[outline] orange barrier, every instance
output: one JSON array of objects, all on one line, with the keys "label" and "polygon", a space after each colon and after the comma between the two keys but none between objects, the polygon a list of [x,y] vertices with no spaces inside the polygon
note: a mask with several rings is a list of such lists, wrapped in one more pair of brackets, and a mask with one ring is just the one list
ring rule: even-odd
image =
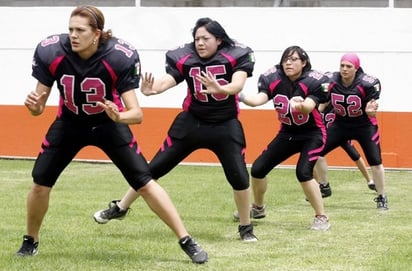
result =
[{"label": "orange barrier", "polygon": [[[56,116],[57,106],[48,106],[42,116],[32,117],[24,106],[0,105],[0,125],[1,129],[0,152],[0,157],[36,157],[42,140],[50,124]],[[381,135],[381,143],[383,158],[383,163],[386,168],[412,168],[412,147],[408,140],[412,132],[412,125],[406,125],[412,123],[412,112],[378,112],[378,118]],[[244,127],[247,142],[246,161],[249,165],[257,157],[278,131],[279,125],[274,110],[258,110],[242,109],[240,117]],[[180,109],[176,108],[143,108],[144,114],[143,124],[130,126],[131,127],[146,158],[150,160],[159,148],[164,139],[169,126]],[[355,165],[342,149],[336,149],[327,156],[328,165],[333,166],[354,167]],[[207,150],[198,150],[186,158],[184,162],[197,163],[218,163],[217,159],[213,153]],[[76,159],[97,160],[107,160],[106,155],[100,150],[94,147],[86,147],[77,155]],[[295,165],[296,156],[285,161],[282,165]]]}]

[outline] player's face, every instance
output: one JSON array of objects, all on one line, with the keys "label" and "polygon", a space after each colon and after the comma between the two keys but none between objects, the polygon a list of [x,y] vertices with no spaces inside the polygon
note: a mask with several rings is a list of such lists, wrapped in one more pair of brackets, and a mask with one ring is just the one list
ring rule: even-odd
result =
[{"label": "player's face", "polygon": [[306,64],[306,62],[301,60],[297,52],[295,52],[286,57],[282,62],[282,66],[285,73],[288,78],[292,81],[294,81],[300,77],[303,69]]},{"label": "player's face", "polygon": [[209,58],[213,56],[217,51],[218,50],[218,46],[221,44],[221,40],[216,38],[216,37],[207,31],[205,27],[200,27],[196,32],[194,40],[195,44],[196,50],[200,58]]},{"label": "player's face", "polygon": [[342,78],[342,80],[348,82],[352,82],[355,77],[356,71],[357,71],[355,67],[351,62],[347,61],[342,61],[340,65],[340,74]]},{"label": "player's face", "polygon": [[91,57],[97,50],[98,38],[99,38],[100,30],[96,31],[90,26],[88,18],[79,16],[74,16],[70,18],[69,27],[69,33],[71,44],[72,51],[80,55],[79,56],[83,59],[87,59]]}]

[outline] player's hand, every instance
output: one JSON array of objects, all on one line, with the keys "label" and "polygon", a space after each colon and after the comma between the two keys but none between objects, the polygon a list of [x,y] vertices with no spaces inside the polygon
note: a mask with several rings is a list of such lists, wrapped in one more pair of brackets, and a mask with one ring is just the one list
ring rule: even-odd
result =
[{"label": "player's hand", "polygon": [[24,104],[28,109],[31,113],[33,115],[39,115],[43,112],[47,98],[47,92],[42,92],[44,93],[39,94],[35,91],[31,91],[27,96],[25,100]]},{"label": "player's hand", "polygon": [[369,115],[375,115],[377,111],[379,106],[378,102],[374,99],[371,99],[367,104],[365,108],[365,112]]},{"label": "player's hand", "polygon": [[96,104],[104,110],[109,117],[111,119],[116,122],[118,122],[120,119],[120,113],[119,109],[117,105],[111,101],[107,100],[103,101],[105,102],[97,102]]},{"label": "player's hand", "polygon": [[300,96],[295,96],[290,99],[290,107],[291,109],[296,111],[300,111],[300,110],[302,106],[303,101],[304,103],[304,98]]},{"label": "player's hand", "polygon": [[147,73],[147,71],[142,78],[140,89],[143,94],[147,96],[153,95],[158,93],[154,90],[153,91],[154,78],[151,73]]},{"label": "player's hand", "polygon": [[206,89],[202,89],[199,93],[214,94],[219,93],[223,93],[220,85],[217,81],[215,77],[209,72],[207,73],[203,71],[202,70],[201,74],[196,77]]}]

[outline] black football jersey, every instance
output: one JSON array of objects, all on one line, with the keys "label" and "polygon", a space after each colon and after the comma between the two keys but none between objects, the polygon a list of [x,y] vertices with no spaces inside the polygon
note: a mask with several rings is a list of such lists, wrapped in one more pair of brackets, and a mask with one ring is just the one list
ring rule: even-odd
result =
[{"label": "black football jersey", "polygon": [[362,126],[366,124],[370,124],[370,120],[368,116],[365,112],[365,108],[368,102],[372,99],[378,100],[380,96],[381,86],[380,81],[376,78],[367,74],[366,75],[361,69],[357,74],[351,86],[346,87],[342,84],[341,77],[339,72],[334,72],[331,76],[331,81],[329,93],[330,97],[330,103],[333,105],[336,116],[335,120],[344,125],[353,127]]},{"label": "black football jersey", "polygon": [[208,122],[220,122],[230,119],[237,118],[239,110],[238,100],[235,95],[217,94],[205,94],[200,92],[204,87],[196,78],[202,71],[212,73],[220,84],[224,85],[231,82],[233,73],[237,71],[245,71],[249,77],[252,76],[254,65],[254,58],[253,51],[248,47],[238,44],[234,46],[221,48],[213,57],[206,59],[202,59],[197,54],[193,43],[189,43],[181,46],[173,50],[169,50],[166,54],[166,72],[172,76],[178,84],[185,80],[187,84],[187,94],[183,102],[183,110],[190,112],[199,119]]},{"label": "black football jersey", "polygon": [[120,110],[124,109],[120,96],[123,92],[134,89],[139,88],[140,72],[140,63],[139,56],[135,48],[123,40],[115,38],[110,39],[100,46],[97,52],[89,59],[85,61],[72,51],[68,34],[61,34],[47,37],[37,45],[34,55],[32,66],[32,76],[45,85],[52,87],[55,81],[60,93],[60,98],[58,116],[59,118],[76,121],[89,125],[95,125],[110,120],[105,111],[96,105],[97,101],[111,100],[117,104]]},{"label": "black football jersey", "polygon": [[[276,65],[268,70],[259,77],[258,84],[258,91],[266,94],[269,99],[273,101],[274,107],[277,112],[278,118],[281,123],[281,131],[295,133],[303,133],[310,130],[317,129],[324,129],[324,126],[321,115],[317,108],[319,104],[323,103],[327,101],[328,77],[317,71],[313,70],[303,73],[300,78],[293,82],[284,74],[279,65]],[[317,105],[313,111],[310,114],[306,115],[291,109],[289,100],[295,96],[300,96],[303,98],[309,97],[314,100]]]}]

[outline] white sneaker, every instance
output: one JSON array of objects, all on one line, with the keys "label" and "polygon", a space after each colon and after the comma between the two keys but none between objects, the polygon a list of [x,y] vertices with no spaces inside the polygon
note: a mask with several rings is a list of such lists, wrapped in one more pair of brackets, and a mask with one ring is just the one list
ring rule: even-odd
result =
[{"label": "white sneaker", "polygon": [[311,228],[313,230],[324,231],[328,230],[331,226],[331,224],[330,224],[327,216],[325,215],[316,215],[313,221]]}]

